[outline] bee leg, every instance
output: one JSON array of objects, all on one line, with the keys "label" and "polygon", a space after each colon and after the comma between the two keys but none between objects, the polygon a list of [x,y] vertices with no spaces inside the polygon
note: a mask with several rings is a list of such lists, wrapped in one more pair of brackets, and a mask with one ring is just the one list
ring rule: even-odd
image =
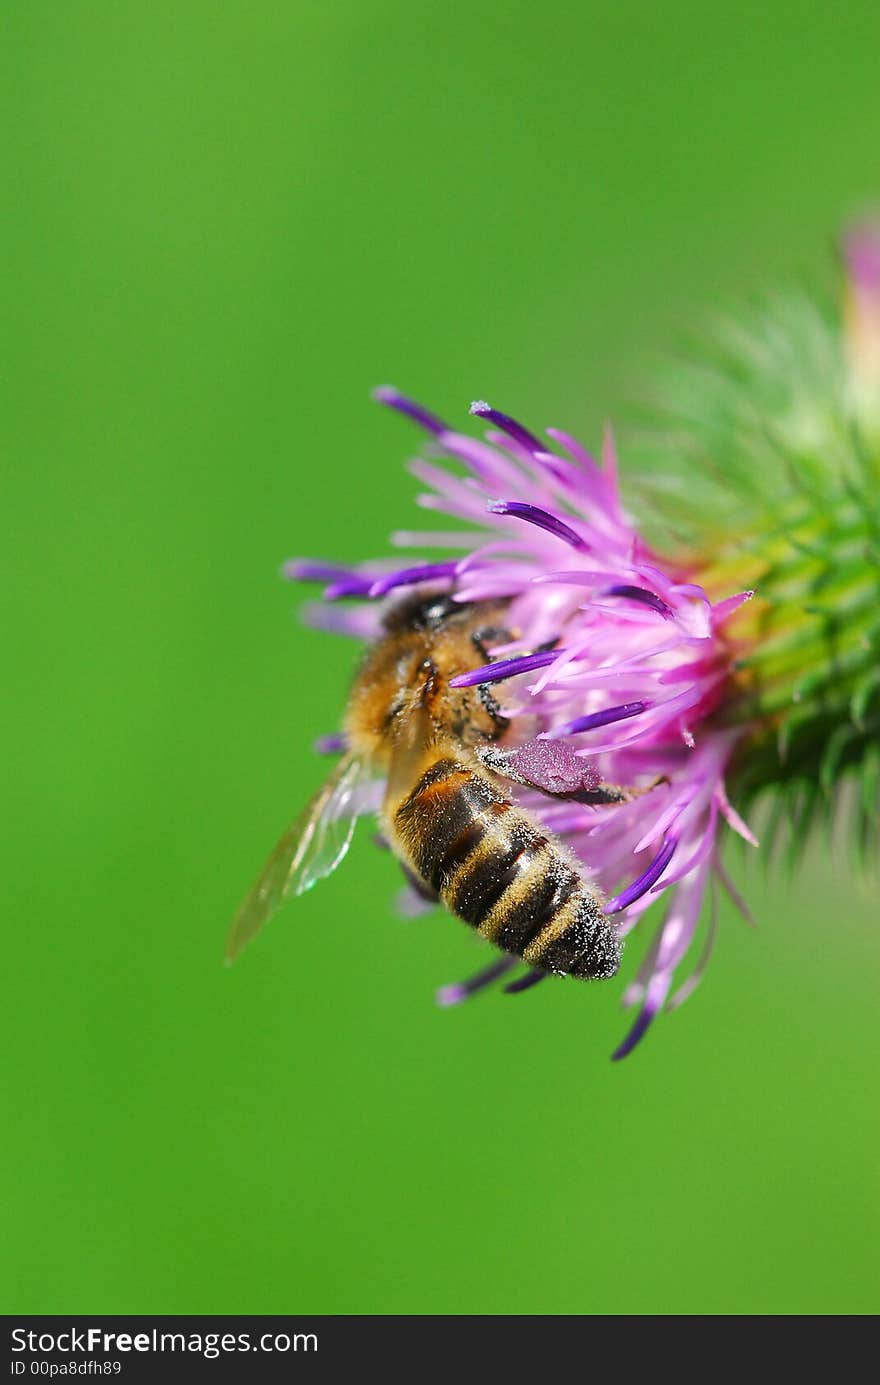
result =
[{"label": "bee leg", "polygon": [[522,976],[504,986],[503,989],[506,994],[518,994],[531,988],[548,977],[550,973],[540,970],[534,970],[529,971]]},{"label": "bee leg", "polygon": [[650,784],[640,787],[614,785],[601,780],[596,786],[577,791],[565,796],[577,802],[597,806],[627,803],[652,791],[658,787],[670,783],[666,775],[659,775]]},{"label": "bee leg", "polygon": [[602,780],[590,761],[578,756],[564,741],[540,740],[529,741],[514,750],[504,749],[491,744],[477,747],[476,752],[483,766],[499,776],[557,798],[595,806],[625,803],[669,781],[661,775],[651,784],[643,788],[612,785]]},{"label": "bee leg", "polygon": [[440,897],[426,882],[406,865],[401,862],[401,868],[408,885],[418,897],[428,903],[435,905],[440,902]]},{"label": "bee leg", "polygon": [[578,792],[598,789],[600,782],[599,775],[589,762],[576,756],[569,746],[562,742],[537,739],[513,749],[504,749],[492,744],[477,746],[476,752],[483,766],[492,772],[514,783],[538,790],[554,797],[567,798]]},{"label": "bee leg", "polygon": [[510,721],[501,714],[500,704],[493,695],[489,686],[484,684],[479,686],[477,690],[480,701],[490,718],[494,728],[495,735],[500,737],[508,727]]},{"label": "bee leg", "polygon": [[484,659],[488,660],[490,656],[489,650],[491,646],[508,642],[512,638],[512,633],[509,629],[499,626],[485,626],[474,632],[471,636],[471,640],[476,650]]},{"label": "bee leg", "polygon": [[483,970],[464,982],[441,987],[436,994],[437,1003],[445,1007],[460,1003],[482,990],[508,971],[519,965],[519,959],[515,956],[509,955],[501,957]]},{"label": "bee leg", "polygon": [[492,744],[485,744],[475,747],[476,753],[483,767],[511,782],[516,783],[529,787],[543,787],[536,784],[517,769],[516,760],[516,752],[502,749]]}]

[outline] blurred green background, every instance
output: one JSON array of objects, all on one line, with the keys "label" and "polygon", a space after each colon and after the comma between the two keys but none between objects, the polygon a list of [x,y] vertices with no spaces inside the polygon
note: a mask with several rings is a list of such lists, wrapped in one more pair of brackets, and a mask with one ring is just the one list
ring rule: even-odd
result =
[{"label": "blurred green background", "polygon": [[622,986],[548,986],[516,1001],[494,995],[452,1013],[435,1009],[432,991],[484,960],[464,928],[443,917],[404,923],[391,912],[398,877],[363,829],[341,871],[279,918],[233,970],[220,965],[227,922],[271,843],[321,779],[311,740],[337,726],[355,646],[299,628],[277,564],[291,554],[350,557],[383,552],[387,530],[418,519],[402,466],[416,435],[367,399],[372,385],[390,380],[459,421],[474,396],[595,441],[603,417],[623,411],[642,362],[713,305],[792,275],[824,277],[839,223],[880,192],[877,6],[647,4],[175,3],[31,3],[4,6],[3,445],[6,822],[3,835],[5,1092],[2,1306],[6,1312],[691,1313],[868,1313],[878,1308],[877,896],[820,845],[790,879],[732,862],[762,924],[755,933],[730,912],[704,987],[623,1065],[607,1061],[627,1022],[617,1007]]}]

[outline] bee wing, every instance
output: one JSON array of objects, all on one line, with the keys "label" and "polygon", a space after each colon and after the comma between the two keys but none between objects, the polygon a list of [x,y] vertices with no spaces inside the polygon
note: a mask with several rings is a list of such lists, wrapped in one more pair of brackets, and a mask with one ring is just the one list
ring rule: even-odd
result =
[{"label": "bee wing", "polygon": [[226,961],[232,961],[286,898],[303,893],[335,870],[348,851],[358,813],[358,790],[367,775],[363,761],[347,755],[338,764],[303,812],[281,837],[233,921],[226,950]]}]

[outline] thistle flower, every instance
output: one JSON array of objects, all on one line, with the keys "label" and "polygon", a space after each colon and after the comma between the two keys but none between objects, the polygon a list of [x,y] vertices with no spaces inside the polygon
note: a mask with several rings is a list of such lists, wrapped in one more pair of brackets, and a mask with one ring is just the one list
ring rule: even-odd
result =
[{"label": "thistle flower", "polygon": [[[515,419],[479,401],[470,413],[488,428],[483,439],[458,431],[390,387],[375,396],[421,428],[427,444],[410,469],[423,486],[420,507],[451,516],[466,528],[394,533],[394,546],[423,550],[417,560],[367,562],[350,567],[294,560],[285,566],[288,577],[325,582],[324,599],[308,608],[307,619],[323,628],[368,640],[379,633],[384,602],[413,587],[448,592],[457,603],[505,598],[515,639],[490,649],[488,661],[455,679],[459,686],[490,685],[512,727],[513,758],[532,786],[519,800],[575,853],[623,939],[638,925],[653,928],[645,959],[622,999],[639,1012],[614,1058],[630,1053],[661,1008],[679,1005],[701,978],[716,932],[715,885],[720,883],[747,918],[749,913],[720,859],[724,839],[732,834],[758,845],[740,812],[762,793],[776,797],[770,835],[787,815],[798,836],[835,791],[844,769],[861,767],[860,820],[863,838],[876,823],[880,762],[878,735],[878,457],[869,444],[877,399],[871,388],[880,340],[880,243],[862,235],[849,255],[853,267],[848,333],[802,300],[780,300],[765,314],[727,329],[717,361],[680,374],[673,403],[683,424],[652,451],[664,460],[663,477],[678,477],[673,510],[680,528],[690,493],[697,499],[687,541],[660,546],[639,529],[620,492],[615,444],[607,430],[598,459],[557,428],[540,438]],[[601,780],[643,790],[599,809],[552,794]],[[516,965],[506,956],[468,982],[439,991],[441,1004],[457,1003]],[[533,972],[505,989],[523,990],[542,976]],[[694,945],[703,912],[709,915],[698,957]],[[339,751],[344,742],[331,736],[321,748]]]}]

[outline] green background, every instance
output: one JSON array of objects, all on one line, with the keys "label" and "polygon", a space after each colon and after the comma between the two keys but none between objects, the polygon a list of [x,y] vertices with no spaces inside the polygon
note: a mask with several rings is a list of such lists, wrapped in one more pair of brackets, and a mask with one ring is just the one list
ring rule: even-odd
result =
[{"label": "green background", "polygon": [[432,991],[483,962],[466,930],[445,917],[405,923],[391,912],[397,875],[363,829],[341,871],[286,912],[231,971],[220,962],[227,921],[280,828],[294,816],[323,774],[310,742],[337,725],[355,646],[299,628],[277,564],[291,554],[349,557],[382,553],[387,530],[418,519],[402,464],[416,437],[367,398],[370,386],[390,380],[459,421],[474,396],[595,441],[604,415],[622,412],[645,361],[712,306],[782,277],[825,277],[838,225],[880,192],[877,6],[685,4],[90,3],[5,4],[0,98],[4,133],[2,482],[5,675],[4,977],[3,1306],[6,1312],[865,1313],[878,1308],[877,895],[819,845],[791,877],[730,860],[761,922],[752,932],[729,910],[705,985],[623,1065],[607,1061],[624,1030],[619,981],[589,990],[552,984],[516,1001],[492,995],[454,1012],[436,1010]]}]

